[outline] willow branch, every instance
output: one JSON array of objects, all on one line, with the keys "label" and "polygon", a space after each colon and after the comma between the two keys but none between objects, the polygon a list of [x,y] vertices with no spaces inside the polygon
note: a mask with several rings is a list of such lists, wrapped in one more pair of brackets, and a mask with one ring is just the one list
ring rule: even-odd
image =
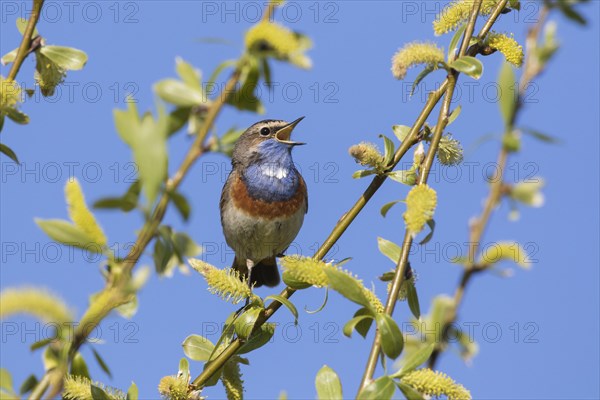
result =
[{"label": "willow branch", "polygon": [[[115,308],[131,300],[126,290],[126,286],[130,278],[132,271],[146,248],[154,237],[158,228],[164,217],[169,204],[170,194],[176,191],[194,164],[205,152],[204,142],[225,104],[230,93],[232,93],[239,81],[242,69],[246,62],[246,58],[243,55],[235,69],[232,73],[222,91],[209,107],[204,121],[177,171],[167,181],[165,190],[160,197],[150,217],[143,226],[132,248],[121,264],[122,269],[118,277],[113,282],[109,281],[98,297],[85,312],[69,346],[67,359],[63,366],[63,373],[65,373],[72,359],[86,339],[90,332]],[[269,19],[273,12],[275,7],[273,3],[269,3],[264,18]],[[48,397],[55,397],[62,387],[54,386]]]},{"label": "willow branch", "polygon": [[24,33],[14,61],[7,77],[7,81],[14,81],[25,59],[30,52],[30,49],[32,41],[32,36],[40,16],[44,0],[33,0],[33,8]]},{"label": "willow branch", "polygon": [[[497,164],[500,175],[491,183],[489,193],[485,201],[482,212],[473,222],[470,227],[467,263],[461,276],[453,297],[453,309],[451,317],[445,324],[448,325],[456,321],[459,309],[463,301],[465,291],[475,274],[483,270],[476,262],[475,258],[481,245],[482,239],[496,205],[500,202],[503,194],[504,177],[509,154],[504,145],[498,153]],[[504,135],[512,134],[518,114],[522,109],[522,99],[529,84],[540,72],[537,62],[532,56],[532,51],[537,45],[539,33],[546,20],[549,10],[545,5],[541,10],[536,24],[529,30],[526,40],[527,52],[522,76],[519,85],[515,109],[512,115],[510,123],[507,127]],[[441,345],[436,347],[428,362],[429,368],[434,368],[439,358],[447,338],[443,336]]]},{"label": "willow branch", "polygon": [[[351,208],[342,216],[326,239],[313,256],[314,259],[322,260],[333,246],[339,239],[373,196],[388,178],[384,174],[375,176],[367,188]],[[406,138],[395,152],[393,160],[387,171],[393,170],[412,146],[418,142],[417,137],[420,130],[448,87],[448,82],[444,82],[438,89],[430,93],[425,105]],[[233,341],[216,357],[207,364],[201,374],[193,380],[192,385],[199,388],[218,371],[240,348],[245,343],[238,338]],[[263,316],[256,321],[257,328],[264,324],[282,306],[279,301],[272,301],[266,308]],[[279,295],[285,298],[289,298],[297,291],[287,286]]]},{"label": "willow branch", "polygon": [[[419,183],[426,183],[441,137],[448,121],[449,111],[456,82],[459,74],[453,70],[445,81],[449,83],[444,102],[442,106],[432,141],[421,171]],[[408,263],[409,250],[413,240],[412,235],[406,229],[402,245],[401,254],[397,264],[392,284],[387,298],[385,312],[392,316],[400,289],[404,279],[405,273]],[[479,50],[479,44],[468,47],[474,31],[476,22],[481,6],[482,0],[477,0],[473,5],[459,52],[459,57],[466,55],[476,55]],[[371,382],[381,350],[381,336],[377,330],[372,346],[364,373],[359,388],[359,392]],[[503,0],[496,7],[479,33],[478,38],[483,40],[507,4],[508,0]]]}]

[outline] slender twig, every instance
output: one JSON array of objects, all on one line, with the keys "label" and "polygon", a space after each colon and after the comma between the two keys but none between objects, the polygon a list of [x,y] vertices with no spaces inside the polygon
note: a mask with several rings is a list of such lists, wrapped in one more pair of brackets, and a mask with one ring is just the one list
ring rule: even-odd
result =
[{"label": "slender twig", "polygon": [[30,52],[30,49],[32,40],[32,36],[35,30],[36,25],[39,19],[44,0],[33,0],[33,8],[24,33],[14,61],[7,77],[7,81],[14,81],[25,59]]},{"label": "slender twig", "polygon": [[[482,213],[470,224],[468,256],[466,264],[454,294],[452,314],[444,324],[448,325],[456,321],[459,309],[463,301],[465,291],[473,276],[485,269],[478,265],[475,258],[480,247],[483,236],[488,225],[492,214],[503,195],[504,177],[509,153],[503,145],[499,152],[497,162],[498,170],[500,175],[491,182],[489,194],[485,201]],[[527,50],[521,79],[519,85],[515,108],[509,124],[506,128],[504,135],[512,134],[518,114],[522,109],[522,100],[529,83],[541,72],[534,57],[532,58],[532,50],[536,47],[539,33],[546,20],[549,10],[545,5],[540,11],[536,24],[529,30],[526,40],[526,46]],[[432,354],[428,362],[429,368],[434,368],[444,347],[447,338],[442,336],[442,344],[438,345]]]}]

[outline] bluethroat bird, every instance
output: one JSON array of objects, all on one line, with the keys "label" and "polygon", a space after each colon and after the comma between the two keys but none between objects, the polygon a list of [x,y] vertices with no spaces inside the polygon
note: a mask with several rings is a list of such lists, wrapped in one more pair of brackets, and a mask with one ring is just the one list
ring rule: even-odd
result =
[{"label": "bluethroat bird", "polygon": [[294,165],[291,154],[292,148],[305,143],[290,141],[291,133],[304,116],[290,123],[279,120],[265,120],[255,123],[242,134],[235,144],[232,157],[232,170],[223,188],[220,203],[221,222],[227,244],[235,251],[235,257],[232,268],[240,272],[241,277],[248,277],[249,284],[258,287],[264,285],[272,287],[277,285],[280,279],[275,257],[282,255],[295,238],[303,224],[304,216],[308,209],[308,200],[306,183]]}]

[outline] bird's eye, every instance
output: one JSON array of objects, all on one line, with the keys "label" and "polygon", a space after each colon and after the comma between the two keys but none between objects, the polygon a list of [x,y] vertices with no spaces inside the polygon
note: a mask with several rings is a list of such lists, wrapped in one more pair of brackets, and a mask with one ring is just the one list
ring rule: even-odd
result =
[{"label": "bird's eye", "polygon": [[265,127],[260,130],[260,134],[263,136],[268,136],[271,132],[269,128]]}]

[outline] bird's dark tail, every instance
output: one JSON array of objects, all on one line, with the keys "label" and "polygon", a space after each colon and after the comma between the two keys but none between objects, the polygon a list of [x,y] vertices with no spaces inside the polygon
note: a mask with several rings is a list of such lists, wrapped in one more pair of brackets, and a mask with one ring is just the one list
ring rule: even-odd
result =
[{"label": "bird's dark tail", "polygon": [[[271,257],[261,261],[252,267],[251,282],[255,287],[259,287],[263,285],[271,287],[277,286],[280,282],[280,277],[275,257]],[[243,278],[247,277],[248,273],[248,269],[245,260],[238,260],[236,256],[232,268],[238,271]]]}]

